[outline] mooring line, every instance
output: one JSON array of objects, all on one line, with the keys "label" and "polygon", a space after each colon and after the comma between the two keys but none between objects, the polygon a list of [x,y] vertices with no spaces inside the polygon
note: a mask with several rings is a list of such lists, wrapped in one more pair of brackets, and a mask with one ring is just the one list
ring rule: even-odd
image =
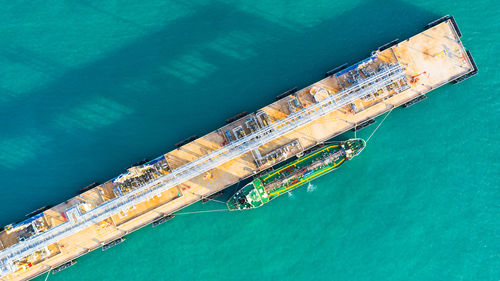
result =
[{"label": "mooring line", "polygon": [[51,271],[52,271],[52,268],[50,268],[45,279],[45,281],[47,281]]},{"label": "mooring line", "polygon": [[201,199],[206,199],[212,201],[224,204],[226,204],[226,202],[214,199],[210,199],[209,197],[205,197]]},{"label": "mooring line", "polygon": [[217,209],[215,210],[198,211],[191,212],[177,213],[174,214],[177,215],[183,215],[192,214],[203,213],[218,212],[225,211],[229,211],[229,209]]},{"label": "mooring line", "polygon": [[211,196],[205,196],[192,192],[188,190],[186,190],[187,192],[200,197],[200,199],[205,199],[211,201],[217,202],[220,203],[225,204],[227,203],[219,200],[208,198]]},{"label": "mooring line", "polygon": [[371,138],[378,129],[386,119],[392,111],[395,108],[392,108],[386,115],[384,118],[378,125],[369,137],[367,138],[366,143],[368,143]]}]

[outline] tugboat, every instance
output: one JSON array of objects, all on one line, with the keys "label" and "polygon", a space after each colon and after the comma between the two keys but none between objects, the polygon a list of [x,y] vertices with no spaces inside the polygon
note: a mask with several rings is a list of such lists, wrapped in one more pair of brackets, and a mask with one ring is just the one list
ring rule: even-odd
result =
[{"label": "tugboat", "polygon": [[321,147],[282,167],[275,171],[270,172],[258,177],[235,193],[227,202],[228,210],[240,210],[256,208],[261,206],[267,203],[271,200],[300,186],[318,177],[334,170],[341,166],[346,160],[350,160],[361,152],[367,144],[363,139],[357,138],[339,142]]}]

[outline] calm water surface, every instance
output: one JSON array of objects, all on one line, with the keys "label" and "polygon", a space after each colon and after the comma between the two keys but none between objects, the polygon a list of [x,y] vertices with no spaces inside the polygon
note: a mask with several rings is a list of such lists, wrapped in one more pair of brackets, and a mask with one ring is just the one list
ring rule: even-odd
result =
[{"label": "calm water surface", "polygon": [[[405,38],[421,31],[425,24],[446,14],[454,15],[464,35],[463,42],[472,53],[480,69],[479,75],[459,85],[447,85],[431,93],[429,99],[406,110],[395,110],[384,123],[361,155],[335,172],[313,182],[313,188],[302,188],[258,210],[233,213],[224,212],[179,216],[173,221],[154,229],[147,227],[130,235],[125,243],[106,252],[96,251],[81,258],[76,266],[48,278],[54,280],[500,280],[500,230],[499,100],[497,96],[500,86],[498,68],[500,32],[497,3],[491,0],[468,1],[436,0],[410,1],[266,1],[169,1],[104,1],[3,2],[0,6],[0,173],[1,180],[0,219],[4,225],[17,220],[38,207],[63,201],[90,182],[107,180],[138,160],[159,155],[174,148],[173,144],[193,134],[201,135],[221,126],[226,118],[242,111],[252,111],[273,101],[276,95],[294,86],[303,87],[322,78],[324,72],[346,62],[353,63],[369,55],[372,50],[395,38]],[[212,203],[193,206],[187,210],[216,209],[224,206]],[[372,127],[359,134],[367,138]]]}]

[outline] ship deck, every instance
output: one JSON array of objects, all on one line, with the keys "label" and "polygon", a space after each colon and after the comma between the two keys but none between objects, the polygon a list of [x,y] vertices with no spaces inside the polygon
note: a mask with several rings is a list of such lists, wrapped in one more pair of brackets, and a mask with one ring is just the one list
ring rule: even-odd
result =
[{"label": "ship deck", "polygon": [[[23,280],[32,278],[62,264],[100,247],[105,243],[123,236],[150,223],[164,215],[173,213],[210,195],[226,188],[270,166],[258,161],[259,155],[263,157],[278,150],[282,158],[271,157],[267,160],[274,164],[338,135],[367,120],[374,118],[438,87],[448,83],[473,71],[474,67],[467,55],[451,20],[447,20],[380,52],[376,60],[369,63],[359,74],[352,70],[346,71],[339,75],[334,74],[275,102],[259,110],[163,155],[156,167],[156,171],[152,177],[158,177],[225,146],[243,136],[251,134],[256,126],[275,122],[330,95],[337,93],[354,84],[357,74],[361,77],[368,75],[384,64],[399,62],[405,69],[409,88],[403,91],[396,85],[342,107],[284,135],[270,141],[253,150],[220,165],[206,173],[201,174],[161,193],[148,200],[113,215],[107,219],[69,236],[49,246],[49,255],[42,259],[34,259],[29,267],[1,278],[3,280]],[[69,207],[79,206],[81,212],[86,212],[118,196],[114,182],[110,181],[85,192],[44,212],[44,219],[49,229],[67,221],[64,213]],[[0,250],[17,243],[20,231],[0,232]],[[121,192],[129,192],[125,187]]]},{"label": "ship deck", "polygon": [[332,144],[334,145],[329,145],[318,150],[312,153],[305,156],[298,161],[295,161],[280,168],[275,171],[271,172],[265,176],[261,177],[260,178],[264,184],[270,183],[276,179],[291,173],[291,171],[310,165],[319,158],[321,158],[323,153],[330,152],[334,149],[339,147],[339,144]]}]

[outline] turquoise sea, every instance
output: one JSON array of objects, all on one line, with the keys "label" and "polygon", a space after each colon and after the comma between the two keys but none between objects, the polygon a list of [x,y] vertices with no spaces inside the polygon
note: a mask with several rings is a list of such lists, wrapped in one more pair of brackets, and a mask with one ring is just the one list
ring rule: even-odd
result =
[{"label": "turquoise sea", "polygon": [[[428,99],[411,108],[395,110],[382,125],[361,155],[338,170],[262,208],[246,212],[220,212],[178,216],[172,221],[154,229],[147,227],[130,235],[125,243],[105,252],[96,251],[80,258],[78,264],[47,279],[54,280],[500,280],[500,104],[499,100],[500,12],[497,1],[427,0],[418,1],[396,0],[381,1],[343,0],[332,1],[208,0],[181,1],[167,0],[119,1],[36,1],[1,1],[0,7],[0,172],[2,195],[0,199],[0,223],[4,225],[15,221],[39,207],[64,201],[85,185],[114,177],[130,165],[146,157],[151,158],[173,149],[175,143],[193,134],[202,135],[223,125],[225,119],[242,111],[252,111],[273,101],[275,96],[292,87],[303,87],[322,78],[325,72],[343,63],[353,63],[368,56],[377,47],[396,38],[404,39],[423,30],[425,24],[447,14],[454,15],[463,34],[463,43],[472,53],[479,68],[478,75],[458,85],[447,85],[431,93]],[[189,207],[185,211],[220,209],[224,205],[213,202]],[[358,134],[366,137],[373,131],[374,125]]]}]

